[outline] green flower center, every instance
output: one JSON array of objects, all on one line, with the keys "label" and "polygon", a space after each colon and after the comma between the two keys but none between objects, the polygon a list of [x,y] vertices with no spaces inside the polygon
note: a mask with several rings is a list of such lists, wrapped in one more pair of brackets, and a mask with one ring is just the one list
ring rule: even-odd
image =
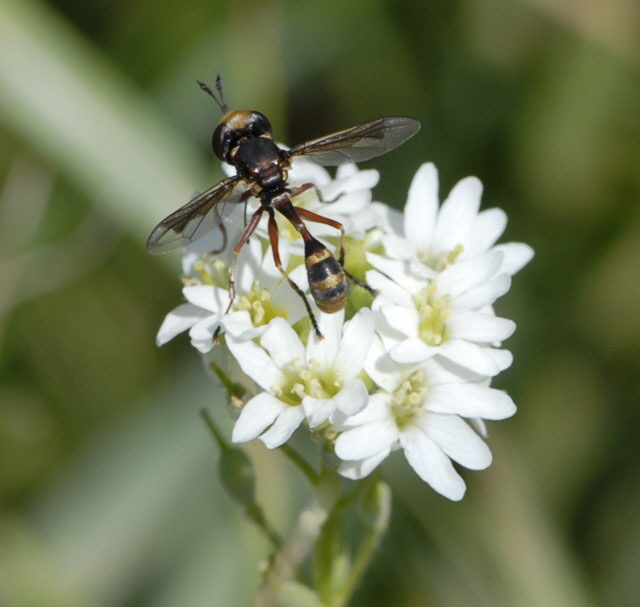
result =
[{"label": "green flower center", "polygon": [[[363,238],[357,238],[347,235],[345,242],[345,261],[344,265],[350,272],[361,280],[364,280],[366,272],[372,268],[366,257],[367,252],[382,254],[385,253],[380,243],[381,233],[380,229],[375,228],[366,233]],[[339,237],[330,240],[335,243],[337,251],[339,244]]]},{"label": "green flower center", "polygon": [[290,406],[299,406],[306,395],[319,399],[331,399],[342,389],[344,382],[340,373],[334,369],[320,369],[320,363],[312,359],[306,365],[296,357],[282,370],[285,378],[283,384],[272,385],[271,389],[274,395]]},{"label": "green flower center", "polygon": [[392,395],[391,410],[397,426],[400,429],[412,425],[416,419],[423,415],[425,411],[423,405],[428,389],[425,383],[425,374],[423,370],[418,370],[412,374],[396,389]]},{"label": "green flower center", "polygon": [[460,243],[451,250],[446,250],[436,254],[426,249],[419,250],[417,254],[419,259],[423,264],[432,269],[439,272],[443,270],[455,262],[457,258],[462,252],[464,248]]},{"label": "green flower center", "polygon": [[434,281],[414,296],[414,302],[419,315],[419,330],[418,332],[420,339],[430,346],[438,346],[445,342],[448,338],[448,334],[446,325],[446,321],[451,312],[451,295],[437,295],[437,283]]},{"label": "green flower center", "polygon": [[249,312],[252,323],[255,327],[264,325],[274,318],[279,317],[287,318],[287,313],[285,308],[277,306],[273,303],[270,290],[265,288],[261,289],[259,281],[255,281],[248,293],[238,297],[234,305],[235,310],[243,310]]}]

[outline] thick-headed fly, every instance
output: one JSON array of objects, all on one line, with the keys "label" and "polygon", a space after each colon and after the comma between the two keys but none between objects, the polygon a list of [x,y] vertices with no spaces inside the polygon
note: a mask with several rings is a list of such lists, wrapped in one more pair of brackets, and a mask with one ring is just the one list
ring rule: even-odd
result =
[{"label": "thick-headed fly", "polygon": [[[421,126],[417,120],[406,117],[386,117],[352,127],[296,146],[289,150],[282,149],[273,140],[272,129],[268,120],[261,112],[242,110],[229,112],[223,99],[221,80],[219,75],[216,81],[217,97],[207,85],[197,82],[219,105],[224,115],[212,135],[212,146],[216,156],[236,168],[236,175],[223,180],[196,197],[161,221],[150,234],[147,243],[148,252],[156,254],[194,242],[213,230],[218,229],[226,242],[226,232],[220,213],[223,204],[246,202],[251,197],[258,199],[260,205],[250,218],[234,248],[230,268],[228,313],[235,296],[234,280],[237,255],[256,229],[265,211],[268,217],[268,232],[275,264],[290,285],[302,299],[317,335],[321,336],[309,302],[300,288],[287,274],[280,261],[275,210],[285,216],[301,236],[305,247],[305,262],[311,294],[321,312],[334,313],[344,308],[347,296],[346,272],[343,267],[345,230],[342,224],[292,204],[292,199],[304,191],[315,187],[312,183],[290,188],[286,178],[293,158],[304,157],[325,166],[334,166],[345,163],[366,161],[396,148],[417,132]],[[307,229],[304,220],[326,224],[341,232],[338,261]]]}]

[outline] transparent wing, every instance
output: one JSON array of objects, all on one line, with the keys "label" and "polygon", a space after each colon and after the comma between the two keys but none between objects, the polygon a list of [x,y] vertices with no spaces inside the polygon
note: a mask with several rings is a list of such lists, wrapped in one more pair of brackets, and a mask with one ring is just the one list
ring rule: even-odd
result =
[{"label": "transparent wing", "polygon": [[333,166],[349,162],[357,163],[376,157],[396,148],[416,133],[420,128],[420,122],[412,118],[406,117],[386,117],[352,127],[315,140],[304,143],[294,147],[289,151],[289,156],[304,156],[319,164],[327,166]]},{"label": "transparent wing", "polygon": [[226,243],[226,232],[223,221],[227,210],[231,210],[235,203],[240,202],[247,189],[246,183],[239,176],[233,176],[222,181],[197,196],[165,218],[154,228],[149,237],[146,245],[149,252],[153,254],[157,254],[188,245],[213,232],[217,232],[218,238],[214,239],[221,244],[215,247],[217,251],[222,250]]}]

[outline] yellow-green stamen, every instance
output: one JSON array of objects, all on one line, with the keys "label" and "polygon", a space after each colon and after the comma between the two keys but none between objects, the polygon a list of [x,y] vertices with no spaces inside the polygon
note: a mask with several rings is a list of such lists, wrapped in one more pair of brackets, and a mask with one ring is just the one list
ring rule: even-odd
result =
[{"label": "yellow-green stamen", "polygon": [[304,396],[310,396],[319,399],[330,399],[342,389],[344,382],[339,372],[332,368],[328,369],[321,369],[318,361],[312,359],[306,364],[296,358],[291,361],[283,370],[285,379],[283,383],[271,387],[272,393],[282,401],[291,406],[297,406],[301,404]]},{"label": "yellow-green stamen", "polygon": [[182,280],[185,286],[206,285],[228,288],[229,284],[229,269],[228,264],[221,260],[217,259],[210,259],[210,256],[204,256],[193,264],[193,270],[197,277],[189,276],[185,276]]},{"label": "yellow-green stamen", "polygon": [[437,284],[434,280],[429,286],[423,289],[414,296],[414,302],[419,315],[419,328],[418,335],[422,341],[431,346],[437,346],[442,344],[448,339],[448,335],[446,321],[450,314],[451,310],[451,295],[437,295]]},{"label": "yellow-green stamen", "polygon": [[394,392],[392,396],[391,410],[396,424],[399,429],[413,424],[416,419],[424,414],[425,410],[423,405],[428,389],[425,383],[425,374],[423,370],[418,370],[409,376]]},{"label": "yellow-green stamen", "polygon": [[436,254],[427,249],[422,249],[417,252],[418,258],[423,264],[432,269],[439,272],[452,265],[463,251],[465,249],[460,243],[453,248],[454,249],[442,251]]},{"label": "yellow-green stamen", "polygon": [[273,301],[270,290],[265,288],[261,288],[259,282],[255,280],[249,292],[237,298],[234,308],[237,310],[244,310],[249,312],[252,323],[255,327],[264,325],[274,318],[279,317],[287,318],[286,310],[282,307],[276,306]]}]

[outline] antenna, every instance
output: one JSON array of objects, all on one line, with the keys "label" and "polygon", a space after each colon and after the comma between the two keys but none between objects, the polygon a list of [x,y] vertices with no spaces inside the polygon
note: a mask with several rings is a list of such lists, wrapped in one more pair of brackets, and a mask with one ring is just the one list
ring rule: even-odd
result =
[{"label": "antenna", "polygon": [[223,93],[222,80],[220,74],[218,74],[216,80],[215,86],[218,93],[217,97],[210,87],[201,81],[197,80],[197,82],[201,89],[210,95],[214,100],[221,110],[225,115],[230,111],[224,100]]}]

